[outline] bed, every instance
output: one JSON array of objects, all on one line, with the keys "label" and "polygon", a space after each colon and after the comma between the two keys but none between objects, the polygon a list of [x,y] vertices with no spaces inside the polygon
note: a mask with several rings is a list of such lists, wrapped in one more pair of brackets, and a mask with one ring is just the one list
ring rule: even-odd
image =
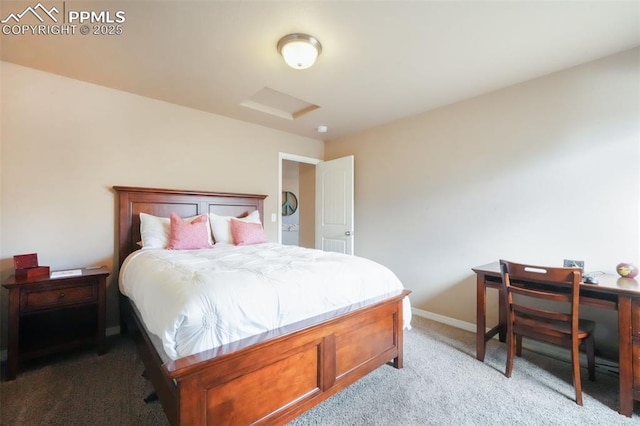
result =
[{"label": "bed", "polygon": [[[148,331],[135,304],[123,294],[120,299],[121,328],[134,336],[148,377],[151,381],[170,423],[175,425],[236,424],[282,424],[296,417],[380,366],[388,363],[399,369],[403,367],[403,306],[409,290],[399,289],[384,295],[362,300],[254,335],[184,356],[175,358],[168,357],[154,334]],[[238,217],[255,212],[263,219],[264,195],[239,194],[114,186],[118,203],[118,256],[120,266],[134,252],[139,249],[141,212],[167,218],[173,211],[182,217],[212,214]]]}]

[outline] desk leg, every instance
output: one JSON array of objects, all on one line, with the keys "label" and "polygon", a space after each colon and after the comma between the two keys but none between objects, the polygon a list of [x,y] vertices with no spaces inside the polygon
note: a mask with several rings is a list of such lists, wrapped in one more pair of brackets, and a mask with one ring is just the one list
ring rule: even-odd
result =
[{"label": "desk leg", "polygon": [[619,413],[628,417],[632,415],[634,402],[633,395],[633,379],[634,375],[633,370],[632,325],[632,305],[630,297],[623,296],[619,296],[618,305],[618,327],[619,349]]},{"label": "desk leg", "polygon": [[476,344],[476,349],[477,353],[476,358],[481,361],[484,361],[486,344],[485,338],[486,322],[486,290],[484,284],[486,275],[478,273],[477,276],[477,321]]},{"label": "desk leg", "polygon": [[499,308],[499,341],[502,342],[506,342],[507,328],[507,310],[506,301],[502,290],[499,290],[499,298],[498,302]]}]

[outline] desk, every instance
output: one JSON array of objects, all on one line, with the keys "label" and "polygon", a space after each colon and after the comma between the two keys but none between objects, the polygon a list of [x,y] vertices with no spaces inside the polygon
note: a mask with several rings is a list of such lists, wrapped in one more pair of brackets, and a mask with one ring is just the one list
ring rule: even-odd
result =
[{"label": "desk", "polygon": [[[599,284],[581,284],[580,304],[618,311],[619,381],[619,413],[629,417],[633,414],[633,400],[640,400],[640,284],[636,279],[622,278],[616,275],[605,274],[598,276]],[[499,296],[499,323],[488,331],[486,325],[486,288],[494,288],[501,292],[502,285],[499,262],[488,263],[471,269],[477,274],[477,330],[476,339],[477,359],[484,362],[486,342],[498,333],[501,342],[506,341],[506,329],[507,315],[504,297]]]}]

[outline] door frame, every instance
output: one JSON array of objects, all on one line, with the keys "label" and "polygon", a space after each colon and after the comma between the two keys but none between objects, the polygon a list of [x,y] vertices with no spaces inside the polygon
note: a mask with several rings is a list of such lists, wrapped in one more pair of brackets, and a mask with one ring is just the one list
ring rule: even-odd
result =
[{"label": "door frame", "polygon": [[286,160],[315,165],[320,164],[323,160],[320,159],[281,152],[279,152],[278,169],[278,181],[277,204],[277,213],[278,243],[282,244],[282,182],[283,160]]}]

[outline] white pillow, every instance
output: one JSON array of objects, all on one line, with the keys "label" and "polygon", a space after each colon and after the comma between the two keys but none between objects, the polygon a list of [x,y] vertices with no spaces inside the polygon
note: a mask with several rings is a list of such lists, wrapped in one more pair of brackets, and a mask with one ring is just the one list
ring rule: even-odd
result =
[{"label": "white pillow", "polygon": [[[170,238],[170,218],[164,217],[159,217],[140,212],[140,229],[142,244],[142,248],[160,248],[164,249],[168,246]],[[207,221],[207,227],[209,228],[208,239],[210,244],[213,245],[213,241],[209,224]],[[198,217],[198,215],[184,219],[190,221]]]},{"label": "white pillow", "polygon": [[215,241],[216,244],[221,243],[228,243],[235,244],[231,232],[231,227],[230,220],[232,219],[250,223],[261,223],[259,212],[255,210],[243,218],[238,218],[231,216],[222,216],[211,213],[209,214],[210,224],[212,228]]}]

